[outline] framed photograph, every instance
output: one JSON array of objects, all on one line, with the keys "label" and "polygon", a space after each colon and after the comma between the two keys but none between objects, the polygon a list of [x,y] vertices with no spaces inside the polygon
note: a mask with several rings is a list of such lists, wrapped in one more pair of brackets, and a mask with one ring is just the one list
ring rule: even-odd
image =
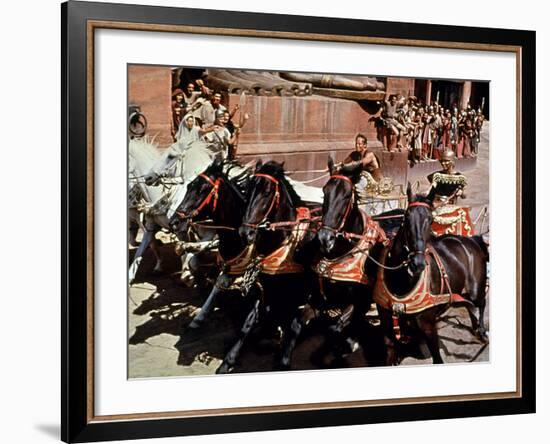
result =
[{"label": "framed photograph", "polygon": [[523,31],[69,1],[62,5],[62,191],[63,195],[62,278],[62,438],[66,443],[526,413],[535,412],[535,32]]}]

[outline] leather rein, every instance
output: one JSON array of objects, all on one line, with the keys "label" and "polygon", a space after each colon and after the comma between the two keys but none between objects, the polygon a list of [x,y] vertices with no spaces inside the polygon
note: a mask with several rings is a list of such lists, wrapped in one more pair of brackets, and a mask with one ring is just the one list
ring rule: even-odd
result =
[{"label": "leather rein", "polygon": [[[355,202],[355,194],[353,193],[354,185],[351,179],[346,176],[337,174],[330,176],[330,179],[343,180],[351,185],[352,189],[352,196],[348,203],[342,219],[337,229],[323,224],[322,223],[321,228],[327,229],[336,233],[337,237],[339,236],[349,240],[354,239],[362,239],[365,235],[342,231],[342,230],[346,223]],[[377,261],[370,254],[368,257],[379,266],[385,269],[392,270],[396,270],[409,264],[413,256],[420,254],[429,255],[427,247],[424,251],[413,251],[409,253],[406,259],[396,266],[388,266]],[[428,203],[416,201],[409,204],[407,208],[420,206],[428,208],[431,212],[432,208]]]},{"label": "leather rein", "polygon": [[[417,250],[411,251],[405,241],[404,246],[408,252],[407,258],[395,266],[389,266],[384,263],[381,263],[372,258],[371,259],[380,267],[386,270],[396,270],[409,265],[412,259],[416,255],[421,254],[425,256],[427,263],[430,254],[430,250],[436,251],[427,246],[425,250]],[[424,207],[432,211],[432,206],[427,203],[423,202],[413,202],[408,204],[408,208],[413,207]]]},{"label": "leather rein", "polygon": [[210,177],[203,173],[201,173],[197,176],[200,177],[210,184],[212,187],[208,194],[198,207],[189,214],[186,214],[183,212],[176,211],[176,214],[182,219],[191,219],[196,216],[208,205],[213,201],[212,211],[215,211],[217,207],[219,186],[220,184],[220,178],[217,178],[214,182]]},{"label": "leather rein", "polygon": [[341,221],[337,228],[331,227],[321,223],[321,229],[326,229],[335,233],[337,237],[342,237],[349,240],[354,239],[362,239],[364,235],[343,231],[343,229],[352,210],[355,202],[355,194],[353,190],[355,186],[350,178],[346,176],[337,174],[329,176],[329,180],[335,179],[336,180],[342,180],[350,184],[352,188],[352,196],[349,201]]},{"label": "leather rein", "polygon": [[[409,252],[406,261],[408,264],[412,258],[416,255],[421,254],[427,257],[429,255],[427,246],[425,250],[415,250],[411,251],[408,247],[407,243],[405,243],[405,248],[410,251]],[[432,206],[430,204],[423,202],[416,201],[416,202],[409,203],[408,208],[415,207],[424,207],[431,211],[432,210]]]},{"label": "leather rein", "polygon": [[[275,192],[274,192],[268,209],[259,223],[250,223],[244,222],[242,225],[257,229],[265,229],[273,231],[280,229],[284,229],[287,227],[293,227],[303,222],[303,220],[272,222],[268,220],[269,217],[273,211],[278,209],[280,204],[280,183],[278,179],[270,175],[263,173],[255,173],[254,177],[264,178],[275,184]],[[312,218],[309,220],[313,221],[320,218]],[[311,212],[315,212],[315,210],[311,210]],[[307,231],[313,231],[308,229]]]},{"label": "leather rein", "polygon": [[218,203],[220,182],[221,184],[221,178],[217,178],[215,181],[204,173],[198,175],[212,186],[211,190],[198,207],[189,214],[185,214],[184,212],[176,211],[177,216],[181,219],[191,219],[190,223],[191,225],[206,229],[220,229],[232,231],[236,231],[236,228],[228,226],[206,224],[201,222],[192,221],[193,218],[200,214],[203,209],[212,203],[212,211],[215,212]]},{"label": "leather rein", "polygon": [[275,191],[271,199],[271,201],[267,211],[259,223],[243,223],[242,225],[250,227],[255,229],[262,228],[271,228],[271,223],[267,219],[273,210],[278,208],[280,203],[280,187],[279,180],[272,176],[267,174],[261,173],[255,173],[253,177],[259,177],[264,178],[271,182],[275,184]]}]

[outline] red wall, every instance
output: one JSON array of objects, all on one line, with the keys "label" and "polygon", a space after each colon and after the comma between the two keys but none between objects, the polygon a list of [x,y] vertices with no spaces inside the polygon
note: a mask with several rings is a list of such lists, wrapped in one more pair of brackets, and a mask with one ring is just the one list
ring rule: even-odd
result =
[{"label": "red wall", "polygon": [[[284,161],[287,170],[308,172],[294,174],[295,178],[301,180],[311,179],[320,175],[316,170],[325,170],[329,153],[337,161],[343,160],[354,148],[355,136],[359,133],[366,134],[370,148],[378,152],[385,174],[395,177],[406,173],[406,154],[391,154],[381,150],[381,144],[376,138],[376,132],[373,123],[368,120],[377,109],[374,103],[367,111],[354,101],[315,95],[304,97],[284,97],[247,96],[245,111],[251,116],[240,136],[238,154],[245,161],[258,159]],[[172,143],[171,132],[171,97],[172,73],[170,67],[141,66],[130,66],[128,72],[129,103],[139,105],[148,120],[148,134],[155,137],[161,147],[165,147]],[[403,79],[387,78],[387,92],[407,95],[414,90],[414,79]],[[232,95],[224,98],[230,109],[240,100],[240,95]],[[233,118],[237,123],[240,117],[238,112]]]},{"label": "red wall", "polygon": [[161,145],[168,145],[172,143],[171,130],[171,69],[167,67],[145,66],[138,66],[130,65],[128,68],[128,96],[129,104],[140,105],[141,111],[146,117],[148,121],[148,128],[147,133],[151,136],[156,136],[156,141]]}]

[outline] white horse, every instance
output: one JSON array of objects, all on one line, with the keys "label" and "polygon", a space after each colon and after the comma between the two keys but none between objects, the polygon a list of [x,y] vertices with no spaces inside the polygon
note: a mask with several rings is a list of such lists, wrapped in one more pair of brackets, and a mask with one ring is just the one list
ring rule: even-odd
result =
[{"label": "white horse", "polygon": [[[159,271],[163,268],[161,258],[155,247],[155,236],[160,228],[171,230],[169,222],[184,198],[187,186],[195,177],[206,169],[219,154],[219,150],[204,141],[176,142],[162,153],[152,138],[145,137],[129,140],[129,239],[131,244],[137,245],[135,237],[138,227],[143,230],[143,237],[129,270],[129,284],[133,283],[144,253],[150,245],[156,257],[155,271]],[[308,186],[289,178],[298,193],[305,201],[322,203],[322,192],[320,188]],[[247,165],[240,168],[232,168],[230,176],[238,175],[251,166]],[[207,243],[214,232],[199,233]],[[184,264],[191,258],[189,254],[181,260]]]},{"label": "white horse", "polygon": [[133,283],[145,251],[150,244],[157,259],[155,270],[160,271],[162,267],[161,258],[155,248],[155,235],[161,227],[170,230],[169,221],[183,199],[188,184],[212,162],[213,154],[206,143],[199,141],[184,146],[176,142],[162,153],[153,139],[145,137],[129,140],[129,219],[130,243],[135,244],[135,235],[139,226],[143,231],[143,237],[129,270],[129,284]]}]

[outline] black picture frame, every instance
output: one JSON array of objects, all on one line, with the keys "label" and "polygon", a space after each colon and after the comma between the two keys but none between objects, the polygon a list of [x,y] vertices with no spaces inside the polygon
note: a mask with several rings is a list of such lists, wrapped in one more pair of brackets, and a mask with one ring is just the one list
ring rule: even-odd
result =
[{"label": "black picture frame", "polygon": [[[62,277],[62,390],[61,435],[64,442],[83,442],[298,428],[529,413],[535,412],[535,123],[535,31],[525,31],[312,17],[69,1],[61,5],[62,37]],[[518,141],[520,176],[518,195],[520,226],[518,241],[521,268],[519,290],[522,296],[520,311],[520,380],[521,392],[493,399],[457,400],[369,406],[339,407],[285,411],[241,411],[230,414],[205,414],[186,417],[155,417],[134,419],[94,418],[90,381],[94,366],[89,359],[93,333],[93,284],[90,280],[93,234],[93,155],[88,148],[93,142],[88,123],[92,117],[89,99],[88,79],[93,73],[93,56],[89,47],[91,22],[123,23],[131,29],[133,24],[160,25],[171,31],[172,26],[208,28],[213,34],[218,29],[277,34],[281,37],[313,35],[335,41],[367,37],[375,42],[410,45],[419,44],[438,47],[461,47],[471,45],[499,45],[517,48],[520,85],[518,117],[521,131]]]}]

